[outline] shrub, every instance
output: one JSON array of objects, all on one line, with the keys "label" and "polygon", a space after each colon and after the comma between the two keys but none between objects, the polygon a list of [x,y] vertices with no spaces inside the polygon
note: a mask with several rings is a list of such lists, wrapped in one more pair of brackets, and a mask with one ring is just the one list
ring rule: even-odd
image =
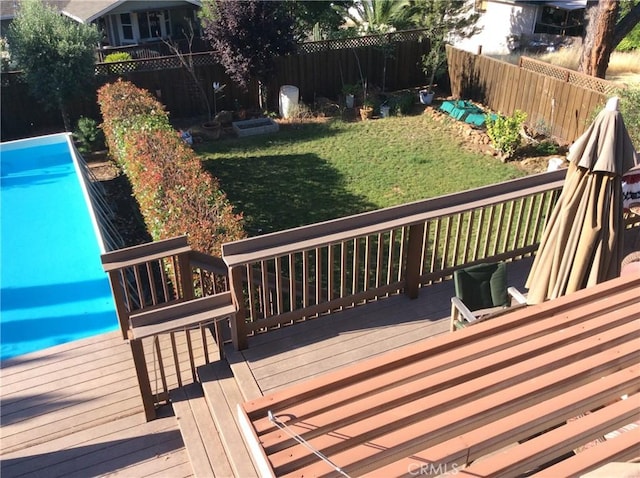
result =
[{"label": "shrub", "polygon": [[526,113],[517,109],[512,116],[490,115],[486,115],[486,123],[487,133],[495,149],[502,153],[503,160],[509,158],[515,153],[521,142],[521,136],[520,131],[526,119]]},{"label": "shrub", "polygon": [[128,177],[148,229],[154,240],[159,240],[186,234],[192,248],[210,254],[219,255],[222,243],[245,237],[241,215],[234,214],[231,205],[219,187],[218,181],[203,170],[199,158],[184,142],[170,125],[164,108],[149,92],[139,89],[130,83],[120,81],[105,85],[98,92],[98,100],[104,120],[103,127],[110,152]]},{"label": "shrub", "polygon": [[401,115],[407,115],[411,113],[415,100],[414,94],[410,92],[403,92],[398,98],[397,102],[397,106],[398,110]]},{"label": "shrub", "polygon": [[121,63],[124,62],[128,62],[133,59],[131,55],[127,52],[115,52],[107,55],[104,60],[104,63],[119,63],[117,64],[109,66],[109,71],[111,74],[118,75],[130,72],[136,70],[137,64],[133,62],[129,63]]},{"label": "shrub", "polygon": [[559,150],[559,146],[554,142],[550,140],[544,140],[534,146],[535,152],[542,156],[557,154]]},{"label": "shrub", "polygon": [[104,147],[104,135],[102,131],[95,120],[91,118],[79,117],[76,128],[73,133],[73,136],[77,143],[77,147],[79,152],[84,154],[99,150]]},{"label": "shrub", "polygon": [[616,91],[616,93],[620,98],[619,108],[625,124],[635,148],[640,149],[640,85],[635,85]]},{"label": "shrub", "polygon": [[110,63],[117,62],[128,61],[132,60],[132,56],[127,52],[114,52],[107,55],[104,60],[105,63]]}]

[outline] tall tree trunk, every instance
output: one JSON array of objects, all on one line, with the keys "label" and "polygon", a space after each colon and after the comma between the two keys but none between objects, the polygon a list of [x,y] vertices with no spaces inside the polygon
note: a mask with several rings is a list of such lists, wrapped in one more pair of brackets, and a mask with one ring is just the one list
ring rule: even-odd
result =
[{"label": "tall tree trunk", "polygon": [[69,113],[64,101],[60,100],[59,101],[59,107],[63,121],[64,129],[65,127],[65,132],[71,132],[72,128]]},{"label": "tall tree trunk", "polygon": [[619,6],[618,0],[599,0],[597,4],[588,6],[587,13],[588,20],[586,33],[583,45],[583,50],[579,66],[579,71],[588,75],[605,78],[605,76],[611,54],[613,50],[613,42]]},{"label": "tall tree trunk", "polygon": [[630,11],[620,20],[616,26],[616,31],[613,40],[613,48],[615,49],[618,45],[624,38],[628,34],[632,31],[637,24],[640,23],[640,3],[638,3],[632,7]]}]

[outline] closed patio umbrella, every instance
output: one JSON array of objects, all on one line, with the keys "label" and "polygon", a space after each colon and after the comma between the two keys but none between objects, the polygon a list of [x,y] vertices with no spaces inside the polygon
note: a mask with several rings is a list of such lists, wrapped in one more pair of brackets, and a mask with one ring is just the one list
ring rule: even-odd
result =
[{"label": "closed patio umbrella", "polygon": [[617,107],[619,98],[610,99],[584,134],[575,141],[568,153],[569,166],[562,191],[546,226],[526,284],[528,291],[527,303],[533,304],[556,298],[619,276],[623,251],[624,228],[623,221],[622,175],[638,162],[638,157]]}]

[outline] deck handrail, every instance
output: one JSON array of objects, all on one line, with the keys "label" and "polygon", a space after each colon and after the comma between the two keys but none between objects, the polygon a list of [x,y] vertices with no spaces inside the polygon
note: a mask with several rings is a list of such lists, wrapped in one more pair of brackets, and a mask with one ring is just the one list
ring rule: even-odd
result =
[{"label": "deck handrail", "polygon": [[508,201],[556,188],[561,187],[566,173],[565,169],[532,175],[500,183],[373,211],[301,227],[222,244],[223,261],[230,267],[249,262],[274,258],[284,253],[296,252],[366,235],[374,234],[401,226],[412,226],[440,216],[453,214],[485,205]]},{"label": "deck handrail", "polygon": [[[103,268],[108,274],[122,336],[129,341],[146,418],[150,420],[154,418],[156,407],[169,399],[169,389],[175,384],[180,386],[197,380],[197,367],[217,358],[211,352],[212,340],[217,345],[218,357],[222,355],[223,336],[221,322],[235,313],[236,308],[228,291],[227,268],[221,259],[192,250],[185,235],[110,252],[102,255]],[[189,359],[186,363],[179,360],[179,349],[186,349]]]},{"label": "deck handrail", "polygon": [[[214,341],[221,347],[222,335],[217,317],[228,318],[235,349],[246,348],[249,336],[404,292],[409,298],[415,298],[422,286],[449,279],[456,269],[480,262],[518,260],[536,251],[547,220],[563,186],[566,170],[558,170],[448,195],[224,244],[222,259],[191,250],[185,236],[133,247],[103,255],[103,265],[109,276],[124,337],[130,341],[147,416],[152,419],[154,406],[168,399],[167,377],[175,376],[179,387],[191,376],[196,381],[194,346],[190,331],[198,333],[204,360],[209,361],[207,329],[215,325]],[[191,358],[184,371],[177,358],[177,328]],[[152,388],[147,360],[151,356],[163,383]],[[192,318],[193,306],[219,304],[201,317]],[[637,216],[626,218],[625,228],[640,228]],[[138,321],[152,317],[151,329]],[[165,350],[160,342],[163,337],[172,343]],[[142,339],[153,339],[150,343],[142,345]],[[157,320],[171,322],[162,325]]]},{"label": "deck handrail", "polygon": [[257,237],[227,243],[222,246],[222,256],[228,266],[232,292],[238,311],[232,326],[232,340],[237,350],[247,347],[248,336],[402,292],[414,299],[422,285],[446,279],[457,268],[481,261],[514,260],[535,252],[547,218],[561,190],[566,169],[529,176],[492,185]]}]

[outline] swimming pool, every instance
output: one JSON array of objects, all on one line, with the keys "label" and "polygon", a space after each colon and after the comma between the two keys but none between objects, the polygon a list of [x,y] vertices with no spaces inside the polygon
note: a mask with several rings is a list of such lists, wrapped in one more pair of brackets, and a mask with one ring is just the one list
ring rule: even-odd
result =
[{"label": "swimming pool", "polygon": [[117,318],[107,276],[102,268],[100,257],[104,249],[95,215],[90,205],[89,196],[68,134],[57,134],[36,138],[0,143],[0,201],[1,209],[0,236],[0,343],[0,360],[6,359],[59,344],[117,329]]}]

